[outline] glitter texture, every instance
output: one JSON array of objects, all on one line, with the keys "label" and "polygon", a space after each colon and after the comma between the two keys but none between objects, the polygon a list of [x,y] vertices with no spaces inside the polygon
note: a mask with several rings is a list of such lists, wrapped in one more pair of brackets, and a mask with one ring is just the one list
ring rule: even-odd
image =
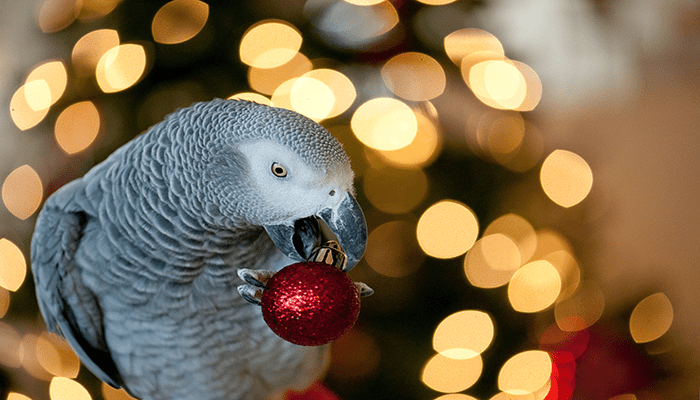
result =
[{"label": "glitter texture", "polygon": [[334,267],[323,263],[313,262],[302,262],[287,266],[275,274],[268,282],[262,296],[262,311],[264,319],[271,329],[280,337],[294,344],[306,346],[316,346],[328,343],[340,337],[354,325],[359,315],[360,296],[353,282],[346,274]]}]

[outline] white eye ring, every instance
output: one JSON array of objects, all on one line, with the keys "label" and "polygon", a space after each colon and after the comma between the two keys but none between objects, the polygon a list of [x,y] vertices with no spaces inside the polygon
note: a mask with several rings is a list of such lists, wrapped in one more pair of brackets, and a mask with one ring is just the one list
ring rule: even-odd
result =
[{"label": "white eye ring", "polygon": [[274,161],[271,167],[271,170],[273,174],[274,175],[281,178],[286,177],[288,173],[286,167]]}]

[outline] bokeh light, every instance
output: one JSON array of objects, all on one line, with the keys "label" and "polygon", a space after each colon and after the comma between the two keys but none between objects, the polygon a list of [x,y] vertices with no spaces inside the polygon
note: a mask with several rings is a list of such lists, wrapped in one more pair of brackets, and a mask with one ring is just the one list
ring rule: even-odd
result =
[{"label": "bokeh light", "polygon": [[54,132],[57,142],[62,149],[68,154],[75,154],[85,149],[93,143],[100,130],[100,114],[92,101],[83,101],[68,106],[58,117],[56,121]]},{"label": "bokeh light", "polygon": [[438,61],[431,57],[423,53],[413,52],[402,53],[393,57],[385,63],[381,70],[381,74],[385,84],[394,94],[404,99],[414,101],[423,101],[432,99],[443,93],[446,85],[446,78],[444,70]]},{"label": "bokeh light", "polygon": [[528,313],[538,312],[543,310],[553,304],[560,294],[562,284],[560,275],[554,266],[545,260],[538,260],[529,263],[520,268],[513,276],[510,281],[508,288],[508,298],[512,306],[516,311]]},{"label": "bokeh light", "polygon": [[478,355],[468,359],[455,359],[447,357],[441,354],[437,354],[430,359],[424,367],[421,375],[421,379],[424,384],[436,391],[446,393],[458,392],[467,389],[473,385],[479,378],[483,369],[483,362],[481,356]]},{"label": "bokeh light", "polygon": [[113,11],[123,0],[82,0],[82,7],[78,19],[82,21],[86,21],[104,17]]},{"label": "bokeh light", "polygon": [[291,60],[279,66],[271,68],[264,68],[250,67],[247,75],[249,84],[251,88],[263,94],[272,95],[279,86],[291,79],[300,77],[308,72],[312,70],[312,63],[306,56],[298,52],[294,56]]},{"label": "bokeh light", "polygon": [[106,52],[113,48],[119,46],[120,42],[118,31],[111,29],[98,29],[90,32],[81,37],[74,45],[71,55],[72,64],[77,75],[87,76],[95,74],[96,69],[99,61]]},{"label": "bokeh light", "polygon": [[184,42],[192,38],[200,32],[206,23],[209,15],[209,5],[199,0],[174,0],[162,6],[154,16],[151,28],[154,41],[165,44],[176,44]]},{"label": "bokeh light", "polygon": [[409,212],[419,205],[426,198],[428,191],[428,179],[425,173],[419,169],[403,169],[383,168],[381,169],[371,169],[366,172],[363,181],[363,191],[372,205],[381,211],[392,214],[400,214]]},{"label": "bokeh light", "polygon": [[15,392],[10,392],[7,397],[7,400],[32,400],[31,398],[25,395],[20,394]]},{"label": "bokeh light", "polygon": [[540,173],[540,181],[543,189],[546,194],[552,201],[561,206],[566,208],[571,207],[579,203],[586,198],[592,188],[593,178],[591,169],[584,159],[572,152],[564,150],[554,150],[543,162]]},{"label": "bokeh light", "polygon": [[439,156],[442,145],[442,139],[438,131],[438,128],[432,119],[420,112],[414,112],[417,123],[417,130],[416,135],[409,145],[396,150],[376,151],[376,154],[386,163],[394,167],[411,169],[416,168],[425,167],[429,165]]},{"label": "bokeh light", "polygon": [[482,148],[485,149],[497,159],[503,159],[496,156],[512,153],[520,147],[525,134],[525,122],[519,112],[509,111],[494,111],[484,113],[481,117],[477,129],[477,139]]},{"label": "bokeh light", "polygon": [[[43,80],[39,81],[33,81],[29,86],[29,90],[27,90],[27,84],[23,85],[15,91],[10,101],[10,115],[15,125],[22,131],[32,128],[41,122],[48,113],[49,107],[44,105],[50,104],[50,90],[47,83]],[[38,111],[35,107],[39,107]]]},{"label": "bokeh light", "polygon": [[521,257],[519,249],[515,242],[506,235],[499,233],[485,235],[475,243],[473,247],[468,251],[464,261],[464,271],[467,278],[473,286],[483,288],[494,288],[502,286],[509,282],[521,265]]},{"label": "bokeh light", "polygon": [[22,220],[26,219],[32,215],[38,209],[43,197],[43,185],[40,178],[34,169],[27,165],[23,165],[10,173],[6,178],[2,186],[2,197],[5,207],[16,217]]},{"label": "bokeh light", "polygon": [[547,352],[536,350],[532,350],[519,353],[512,357],[504,364],[499,373],[498,378],[498,385],[500,390],[506,393],[514,395],[526,395],[537,391],[547,384],[552,372],[552,361]]},{"label": "bokeh light", "polygon": [[440,5],[444,5],[452,3],[458,0],[416,0],[424,4],[430,5],[434,5],[436,6]]},{"label": "bokeh light", "polygon": [[562,300],[567,298],[573,294],[577,289],[580,283],[581,277],[581,272],[577,261],[571,253],[563,250],[559,250],[547,254],[543,259],[547,261],[555,267],[559,273],[562,281],[562,289],[560,294],[558,300]]},{"label": "bokeh light", "polygon": [[73,351],[68,343],[62,338],[53,333],[43,332],[37,340],[36,347],[37,358],[40,365],[48,372],[55,376],[59,376],[69,378],[77,378],[80,367],[80,362],[78,357]]},{"label": "bokeh light", "polygon": [[351,127],[357,138],[364,144],[374,149],[381,150],[396,150],[408,146],[414,139],[417,133],[417,120],[413,111],[404,103],[399,100],[388,98],[378,98],[368,101],[361,105],[354,113],[351,120]]},{"label": "bokeh light", "polygon": [[669,329],[672,323],[674,314],[672,305],[667,296],[663,293],[655,293],[645,298],[636,305],[630,317],[629,324],[630,332],[634,341],[638,343],[646,343],[657,339],[664,335]]},{"label": "bokeh light", "polygon": [[25,279],[27,271],[27,265],[26,260],[22,252],[16,244],[3,237],[0,241],[0,286],[10,291],[17,291],[21,286]]},{"label": "bokeh light", "polygon": [[116,389],[108,385],[103,382],[101,385],[101,392],[103,396],[104,400],[138,400],[128,394],[123,388]]},{"label": "bokeh light", "polygon": [[22,365],[19,356],[18,348],[20,348],[21,338],[15,328],[6,323],[0,322],[0,364],[10,368],[18,368]]},{"label": "bokeh light", "polygon": [[470,69],[469,76],[469,85],[474,93],[483,103],[495,108],[506,109],[515,109],[519,107],[525,99],[526,91],[526,82],[524,77],[520,71],[512,63],[505,60],[490,60],[476,64]]},{"label": "bokeh light", "polygon": [[573,248],[567,239],[560,233],[549,228],[544,228],[536,231],[536,236],[537,246],[534,253],[530,259],[545,259],[550,254],[557,251],[564,251],[570,254],[573,254]]},{"label": "bokeh light", "polygon": [[327,118],[333,108],[335,101],[335,96],[332,90],[324,83],[316,79],[308,77],[306,75],[295,79],[290,91],[290,103],[293,110],[314,120],[318,121]]},{"label": "bokeh light", "polygon": [[250,27],[244,34],[240,44],[239,53],[242,62],[252,67],[261,68],[272,68],[280,66],[290,61],[297,53],[301,47],[302,41],[302,37],[299,31],[293,26],[285,21],[279,20],[265,20],[257,23]]},{"label": "bokeh light", "polygon": [[468,395],[457,393],[452,393],[450,394],[446,394],[438,397],[433,400],[478,400],[478,399]]},{"label": "bokeh light", "polygon": [[391,221],[381,225],[373,230],[369,235],[364,258],[372,269],[385,276],[397,278],[409,275],[416,271],[422,264],[425,257],[418,244],[415,233],[416,224],[406,221]]},{"label": "bokeh light", "polygon": [[63,377],[56,377],[51,380],[49,388],[50,400],[91,400],[92,398],[87,390],[79,383],[71,379]]},{"label": "bokeh light", "polygon": [[[356,98],[356,91],[352,82],[344,74],[332,69],[321,68],[310,71],[303,74],[301,78],[309,78],[322,83],[332,92],[333,98],[332,107],[324,118],[331,118],[339,115],[346,111],[352,105]],[[317,93],[311,93],[316,97]]]},{"label": "bokeh light", "polygon": [[504,55],[504,50],[502,45],[498,39],[493,35],[483,30],[474,28],[464,28],[451,33],[444,38],[444,47],[448,56],[455,64],[460,65],[463,58],[469,55],[477,52],[488,51]]},{"label": "bokeh light", "polygon": [[47,33],[57,32],[71,25],[77,18],[81,9],[82,1],[76,0],[43,0],[37,10],[37,22],[42,32]]},{"label": "bokeh light", "polygon": [[[10,295],[8,290],[6,289],[1,285],[0,286],[0,318],[4,317],[10,305]],[[0,265],[3,264],[3,261],[0,261]]]},{"label": "bokeh light", "polygon": [[32,333],[28,333],[23,336],[18,349],[19,357],[22,364],[22,368],[34,378],[44,381],[50,381],[54,376],[44,368],[40,363],[36,349],[38,344],[39,336]]},{"label": "bokeh light", "polygon": [[474,357],[482,353],[492,343],[494,336],[494,324],[488,314],[482,311],[474,310],[465,310],[454,313],[442,320],[435,330],[433,337],[433,348],[438,352],[444,356],[455,359],[466,359]]},{"label": "bokeh light", "polygon": [[251,92],[243,92],[232,95],[227,99],[234,99],[251,101],[256,103],[270,106],[274,106],[272,101],[268,98],[260,94]]},{"label": "bokeh light", "polygon": [[519,250],[521,263],[525,263],[530,260],[537,247],[537,235],[532,225],[524,218],[516,214],[509,213],[499,217],[490,223],[483,232],[483,237],[494,234],[503,234],[512,240],[517,246]]},{"label": "bokeh light", "polygon": [[[66,90],[68,77],[65,65],[62,61],[56,60],[43,63],[33,69],[27,77],[25,87],[25,94],[30,105],[35,110],[40,110],[54,104],[59,100]],[[38,82],[42,87],[45,82],[49,89],[49,104],[45,106],[45,102],[44,95],[41,89],[39,96],[33,95],[29,93],[29,88],[34,82]],[[42,104],[34,107],[33,104]],[[36,99],[36,97],[41,97],[41,99]]]},{"label": "bokeh light", "polygon": [[555,318],[558,326],[564,331],[578,331],[590,327],[602,316],[605,305],[605,298],[601,289],[593,281],[582,281],[579,286],[578,290],[571,296],[559,302],[555,306]]},{"label": "bokeh light", "polygon": [[122,91],[136,84],[142,77],[146,68],[146,53],[143,46],[136,44],[122,44],[107,51],[100,59],[96,68],[96,74],[97,82],[101,90],[106,93],[112,93]]},{"label": "bokeh light", "polygon": [[370,6],[375,5],[387,0],[344,0],[348,3],[360,6]]},{"label": "bokeh light", "polygon": [[474,245],[478,235],[478,220],[472,210],[462,203],[452,200],[444,200],[430,206],[420,217],[417,227],[417,236],[419,244],[425,253],[433,257],[447,259],[462,255]]}]

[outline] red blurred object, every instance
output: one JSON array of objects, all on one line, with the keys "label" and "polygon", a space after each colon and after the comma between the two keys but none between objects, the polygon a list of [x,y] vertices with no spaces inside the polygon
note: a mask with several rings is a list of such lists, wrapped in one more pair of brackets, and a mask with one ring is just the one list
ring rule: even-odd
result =
[{"label": "red blurred object", "polygon": [[275,274],[266,284],[267,288],[263,291],[261,307],[264,319],[270,328],[280,337],[294,344],[306,346],[316,346],[328,343],[338,338],[348,331],[356,322],[359,314],[360,302],[359,292],[350,278],[336,267],[324,263],[312,262],[302,262],[287,266]]},{"label": "red blurred object", "polygon": [[282,400],[339,400],[341,399],[321,382],[317,382],[304,391],[296,391],[290,390],[285,393]]}]

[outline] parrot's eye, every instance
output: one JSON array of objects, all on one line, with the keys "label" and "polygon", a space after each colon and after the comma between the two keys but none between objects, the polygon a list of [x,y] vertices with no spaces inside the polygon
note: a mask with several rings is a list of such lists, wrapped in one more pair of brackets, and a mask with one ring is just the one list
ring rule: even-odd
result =
[{"label": "parrot's eye", "polygon": [[276,162],[274,162],[271,167],[271,170],[274,175],[278,177],[286,177],[287,175],[287,169],[282,165]]}]

